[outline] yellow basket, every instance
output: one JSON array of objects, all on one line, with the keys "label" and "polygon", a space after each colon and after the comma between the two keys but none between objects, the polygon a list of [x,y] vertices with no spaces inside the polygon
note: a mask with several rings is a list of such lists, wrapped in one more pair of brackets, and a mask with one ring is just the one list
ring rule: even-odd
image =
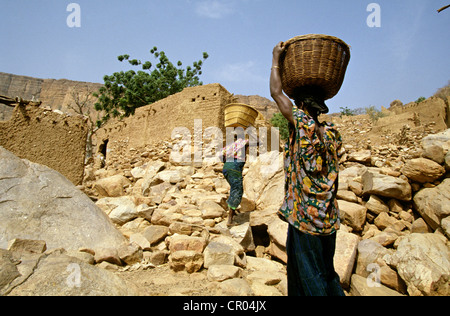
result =
[{"label": "yellow basket", "polygon": [[245,104],[235,103],[231,104],[228,104],[225,108],[224,112],[225,116],[225,127],[241,127],[246,128],[254,125],[255,121],[259,114],[259,112],[253,108]]}]

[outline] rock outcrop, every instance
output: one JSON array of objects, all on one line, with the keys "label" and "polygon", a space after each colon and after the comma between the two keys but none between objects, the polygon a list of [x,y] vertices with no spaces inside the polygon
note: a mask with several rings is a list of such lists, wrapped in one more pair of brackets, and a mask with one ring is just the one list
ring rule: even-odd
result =
[{"label": "rock outcrop", "polygon": [[9,250],[0,249],[0,274],[1,278],[0,287],[0,295],[21,296],[132,296],[140,294],[133,284],[128,283],[111,272],[87,263],[90,254],[84,253],[69,253],[62,249],[57,249],[46,251],[31,248],[34,241],[28,240],[23,240],[21,245],[25,247],[15,247]]},{"label": "rock outcrop", "polygon": [[114,248],[127,241],[122,234],[113,226],[109,218],[84,194],[79,190],[66,178],[59,173],[45,166],[20,159],[4,148],[0,147],[0,217],[0,248],[6,248],[8,241],[16,238],[44,240],[49,248],[64,248],[68,250],[76,250],[81,247],[94,248]]}]

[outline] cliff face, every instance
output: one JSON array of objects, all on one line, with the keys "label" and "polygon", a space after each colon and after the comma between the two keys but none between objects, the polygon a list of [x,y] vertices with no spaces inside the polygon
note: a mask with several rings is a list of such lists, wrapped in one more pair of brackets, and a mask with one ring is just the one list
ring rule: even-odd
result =
[{"label": "cliff face", "polygon": [[0,72],[0,94],[11,97],[21,96],[24,99],[30,100],[35,99],[39,99],[42,86],[44,79],[41,79],[23,76],[19,76],[12,74],[4,73]]},{"label": "cliff face", "polygon": [[[0,95],[4,95],[10,97],[14,97],[18,96],[24,99],[29,100],[42,101],[43,105],[68,113],[74,112],[69,107],[73,100],[72,94],[74,91],[78,93],[96,92],[103,84],[74,81],[63,79],[58,80],[52,79],[42,79],[5,73],[0,72]],[[8,120],[12,114],[12,109],[0,104],[0,120]],[[95,102],[94,98],[90,98],[90,102],[92,106]]]},{"label": "cliff face", "polygon": [[[43,106],[47,106],[55,110],[60,110],[66,113],[74,112],[68,107],[73,101],[72,93],[75,91],[80,94],[97,91],[103,84],[97,83],[82,82],[63,79],[56,80],[54,79],[42,79],[0,72],[0,95],[8,96],[13,98],[18,96],[26,100],[31,100],[42,101]],[[256,108],[259,112],[263,114],[265,119],[269,122],[274,113],[278,112],[278,108],[274,102],[262,97],[255,95],[250,96],[236,95],[237,102],[247,104]],[[0,120],[7,120],[11,117],[13,109],[0,104]],[[96,100],[92,97],[89,101],[93,107]]]},{"label": "cliff face", "polygon": [[[39,99],[41,90],[42,84],[44,80],[36,78],[21,76],[5,73],[0,72],[0,95],[11,97],[19,96],[26,100]],[[0,104],[0,121],[5,121],[11,118],[13,112],[13,108]]]}]

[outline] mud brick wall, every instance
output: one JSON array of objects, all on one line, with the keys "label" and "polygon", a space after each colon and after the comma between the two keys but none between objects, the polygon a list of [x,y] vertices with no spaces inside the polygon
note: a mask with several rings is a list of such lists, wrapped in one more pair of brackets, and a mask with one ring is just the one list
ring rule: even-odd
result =
[{"label": "mud brick wall", "polygon": [[45,165],[61,173],[76,185],[81,184],[84,172],[84,162],[86,150],[87,126],[85,119],[79,116],[71,116],[55,112],[48,108],[44,108],[32,106],[16,106],[9,121],[0,121],[0,146],[12,152],[19,157],[37,163]]},{"label": "mud brick wall", "polygon": [[143,107],[137,109],[134,116],[123,119],[122,121],[109,123],[96,134],[96,140],[97,146],[108,139],[108,151],[114,151],[114,144],[126,142],[128,150],[132,148],[137,148],[167,140],[171,140],[172,132],[176,127],[184,127],[190,129],[192,137],[194,134],[194,124],[195,120],[202,119],[202,130],[204,130],[209,127],[217,127],[224,131],[224,107],[231,102],[232,96],[226,89],[219,84],[209,84],[209,85],[187,88],[181,92],[168,97],[153,104]]}]

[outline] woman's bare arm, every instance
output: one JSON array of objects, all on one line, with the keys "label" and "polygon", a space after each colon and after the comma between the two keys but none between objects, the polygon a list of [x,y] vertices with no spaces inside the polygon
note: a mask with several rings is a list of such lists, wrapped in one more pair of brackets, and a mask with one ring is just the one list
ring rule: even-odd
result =
[{"label": "woman's bare arm", "polygon": [[270,80],[270,89],[271,95],[274,100],[277,104],[280,110],[283,115],[291,124],[295,125],[293,116],[292,111],[293,105],[290,99],[286,96],[284,94],[282,90],[282,86],[280,73],[279,62],[281,54],[284,52],[285,48],[282,41],[273,49],[273,57],[271,73]]}]

